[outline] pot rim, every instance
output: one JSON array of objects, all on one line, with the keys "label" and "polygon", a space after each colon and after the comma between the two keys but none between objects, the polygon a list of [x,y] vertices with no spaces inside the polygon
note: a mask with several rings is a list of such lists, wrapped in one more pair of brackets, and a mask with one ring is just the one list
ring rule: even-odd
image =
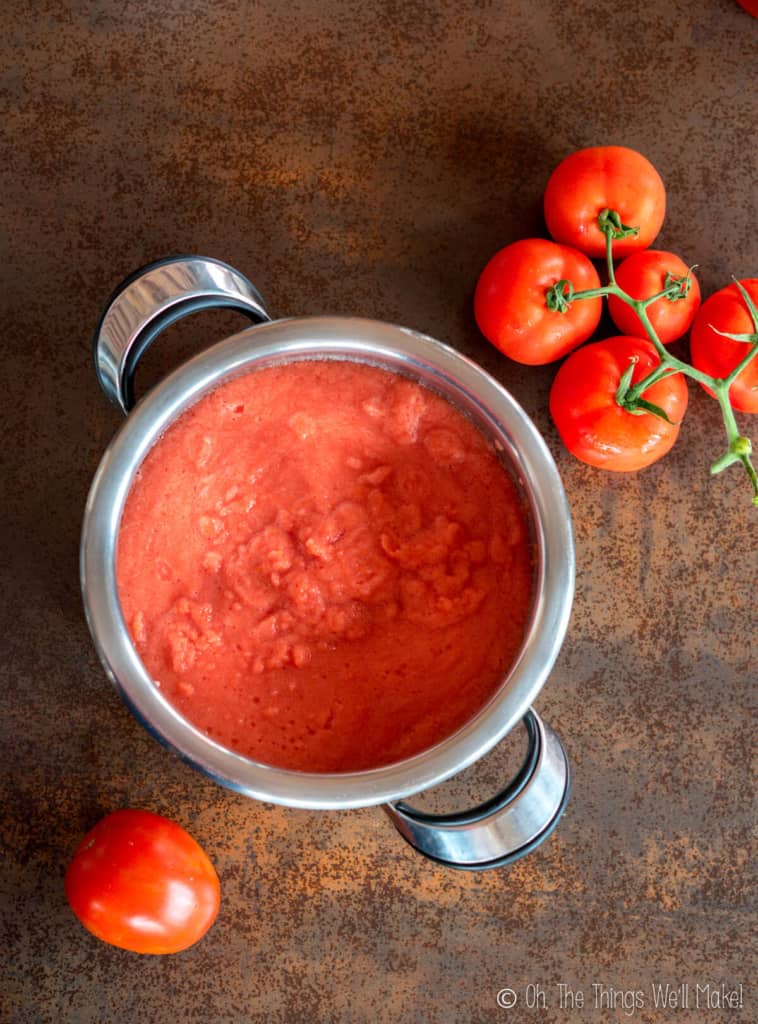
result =
[{"label": "pot rim", "polygon": [[[221,784],[258,799],[294,807],[328,809],[368,806],[394,801],[432,787],[474,763],[503,738],[526,713],[550,673],[567,629],[574,592],[575,558],[569,507],[559,474],[545,442],[526,413],[505,388],[472,360],[439,341],[401,326],[357,317],[320,316],[282,319],[250,327],[214,345],[177,368],[137,404],[104,453],[90,489],[83,522],[80,561],[81,584],[87,621],[105,672],[137,719],[162,743]],[[116,543],[123,508],[136,471],[151,447],[178,417],[204,395],[229,380],[267,366],[299,359],[350,359],[411,376],[440,393],[476,422],[501,455],[528,503],[536,553],[535,594],[529,625],[519,654],[500,687],[474,717],[447,739],[403,761],[369,770],[344,773],[305,773],[255,762],[216,743],[179,714],[151,680],[132,643],[118,601],[115,567]]]}]

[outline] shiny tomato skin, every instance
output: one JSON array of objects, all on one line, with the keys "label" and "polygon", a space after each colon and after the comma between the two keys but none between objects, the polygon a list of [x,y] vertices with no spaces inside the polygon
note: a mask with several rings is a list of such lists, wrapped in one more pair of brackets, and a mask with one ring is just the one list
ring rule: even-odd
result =
[{"label": "shiny tomato skin", "polygon": [[[715,378],[725,378],[750,350],[747,343],[734,341],[718,334],[713,328],[733,334],[755,334],[755,327],[745,302],[736,285],[733,283],[711,295],[701,306],[693,324],[690,337],[691,361],[696,368]],[[743,412],[758,413],[758,355],[739,375],[729,389],[729,397],[733,408]],[[758,307],[758,279],[744,279],[740,282],[752,299],[754,304]]]},{"label": "shiny tomato skin", "polygon": [[665,216],[666,203],[665,187],[657,171],[647,159],[636,151],[621,146],[600,146],[580,150],[565,158],[554,170],[547,184],[544,199],[544,212],[549,232],[556,241],[576,248],[593,258],[602,258],[606,252],[605,236],[598,227],[597,218],[603,209],[617,210],[624,225],[640,228],[639,235],[613,242],[613,256],[619,258],[650,246],[658,234]]},{"label": "shiny tomato skin", "polygon": [[[647,298],[661,291],[665,286],[666,273],[682,277],[687,274],[688,268],[680,258],[671,252],[649,249],[631,255],[621,262],[614,272],[619,286],[635,299]],[[673,301],[666,298],[661,298],[647,307],[647,315],[660,341],[664,344],[670,344],[688,331],[700,305],[701,297],[700,288],[694,274],[690,274],[690,286],[686,297]],[[645,332],[641,322],[632,308],[615,296],[610,296],[608,301],[609,313],[619,331],[623,334],[634,336],[644,336]]]},{"label": "shiny tomato skin", "polygon": [[493,256],[482,271],[475,289],[474,312],[479,329],[489,341],[513,360],[530,365],[541,365],[559,359],[588,339],[597,327],[602,311],[602,299],[598,297],[574,301],[566,313],[548,310],[545,299],[546,291],[561,279],[570,280],[576,291],[600,287],[598,273],[588,258],[576,250],[545,239],[523,239],[505,247]]},{"label": "shiny tomato skin", "polygon": [[151,812],[130,809],[113,812],[100,821],[82,840],[66,872],[65,890],[70,906],[84,927],[106,943],[138,953],[162,954],[179,952],[197,942],[208,930],[217,916],[220,900],[220,886],[214,867],[198,843],[178,824]]},{"label": "shiny tomato skin", "polygon": [[615,336],[583,347],[570,355],[560,368],[554,380],[550,396],[550,411],[564,444],[578,459],[592,466],[618,472],[636,471],[655,462],[668,452],[677,438],[688,399],[687,384],[680,373],[667,377],[645,390],[643,398],[664,409],[672,423],[648,412],[635,416],[618,405],[615,398],[623,374],[634,357],[637,361],[631,383],[638,382],[661,362],[655,349],[647,339],[623,336]]}]

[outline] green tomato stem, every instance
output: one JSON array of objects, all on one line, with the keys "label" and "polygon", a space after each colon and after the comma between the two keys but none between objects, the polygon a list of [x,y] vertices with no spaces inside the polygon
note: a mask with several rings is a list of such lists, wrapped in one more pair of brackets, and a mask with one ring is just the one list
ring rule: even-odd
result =
[{"label": "green tomato stem", "polygon": [[751,460],[752,446],[750,439],[740,435],[739,430],[729,398],[729,386],[725,380],[715,381],[714,391],[720,406],[729,444],[726,452],[711,465],[710,470],[711,474],[715,475],[737,462],[741,463],[753,487],[752,503],[758,507],[758,475]]},{"label": "green tomato stem", "polygon": [[609,290],[609,286],[603,286],[593,289],[588,289],[577,292],[572,292],[570,298],[566,301],[570,302],[577,298],[586,299],[598,297],[605,297],[613,293]]},{"label": "green tomato stem", "polygon": [[601,221],[601,230],[604,230],[606,242],[606,264],[609,283],[609,287],[615,288],[617,292],[621,291],[617,287],[615,276],[615,270],[612,250],[613,232],[606,227],[605,229]]}]

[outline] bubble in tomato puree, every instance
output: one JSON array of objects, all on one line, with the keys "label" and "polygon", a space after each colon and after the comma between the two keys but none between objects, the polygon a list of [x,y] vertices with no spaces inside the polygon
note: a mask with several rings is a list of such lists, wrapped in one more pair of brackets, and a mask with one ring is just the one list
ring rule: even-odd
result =
[{"label": "bubble in tomato puree", "polygon": [[311,772],[362,770],[402,760],[451,735],[482,708],[500,684],[522,642],[532,599],[532,555],[525,514],[513,483],[485,437],[449,402],[417,383],[376,367],[344,361],[314,360],[261,369],[223,385],[185,412],[152,449],[140,468],[127,499],[118,538],[117,579],[122,607],[136,650],[163,693],[184,716],[221,744],[264,763]]}]

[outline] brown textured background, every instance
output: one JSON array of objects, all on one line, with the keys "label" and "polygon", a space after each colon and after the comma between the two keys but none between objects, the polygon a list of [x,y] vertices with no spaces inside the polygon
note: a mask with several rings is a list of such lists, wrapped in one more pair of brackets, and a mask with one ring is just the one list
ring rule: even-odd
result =
[{"label": "brown textured background", "polygon": [[[612,141],[638,148],[656,164],[669,188],[669,212],[659,244],[698,264],[705,292],[756,272],[756,63],[758,24],[731,0],[508,0],[384,0],[43,2],[32,4],[0,4],[2,417],[1,686],[0,1020],[12,1022],[472,1022],[631,1019],[592,1008],[592,982],[646,991],[641,1021],[758,1020],[750,876],[753,740],[747,716],[756,662],[755,516],[746,482],[735,468],[713,482],[707,468],[723,444],[716,405],[694,388],[680,442],[670,456],[639,476],[606,476],[574,462],[560,446],[545,407],[553,370],[511,365],[477,335],[470,299],[478,272],[495,248],[542,230],[540,196],[553,165],[575,147]],[[509,387],[542,429],[563,473],[574,516],[578,562],[577,598],[567,642],[538,706],[567,742],[576,776],[564,821],[546,846],[509,869],[479,875],[448,872],[412,854],[376,809],[327,815],[265,806],[217,788],[160,747],[137,725],[104,680],[83,621],[77,578],[78,533],[88,484],[119,419],[98,391],[89,360],[91,334],[107,293],[122,276],[147,260],[179,250],[225,258],[257,282],[274,314],[355,313],[410,324],[470,353]],[[217,864],[224,894],[219,922],[196,948],[173,958],[143,958],[99,944],[74,921],[63,896],[63,870],[83,832],[107,811],[139,805],[176,818],[196,835]],[[653,1011],[650,982],[744,984],[744,1008],[728,1011]],[[145,362],[143,384],[195,349],[239,326],[235,317],[207,314],[172,330]],[[589,1006],[572,1014],[555,1005],[559,981],[584,990]],[[524,987],[533,982],[548,990],[546,1010],[523,1008]],[[517,1011],[499,1011],[494,995],[508,985],[523,996]]]}]

